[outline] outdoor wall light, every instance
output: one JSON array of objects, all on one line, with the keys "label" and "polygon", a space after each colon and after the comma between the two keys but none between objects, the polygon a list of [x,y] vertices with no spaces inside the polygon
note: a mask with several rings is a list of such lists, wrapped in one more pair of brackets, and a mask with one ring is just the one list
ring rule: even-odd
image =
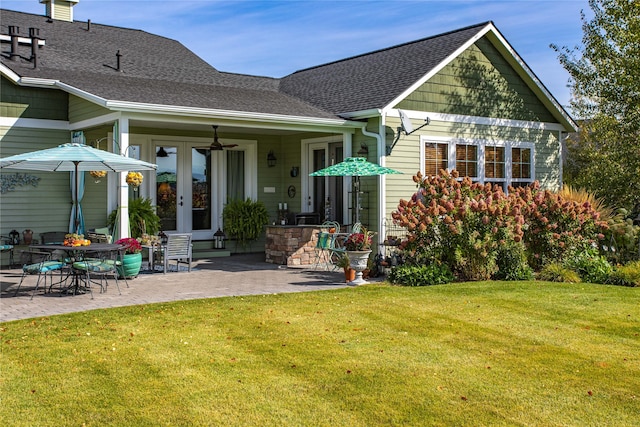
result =
[{"label": "outdoor wall light", "polygon": [[267,162],[269,167],[274,167],[276,164],[277,159],[273,151],[274,150],[270,150],[267,156]]},{"label": "outdoor wall light", "polygon": [[358,156],[363,157],[368,157],[368,146],[364,143],[362,143],[361,146],[360,150],[357,151]]}]

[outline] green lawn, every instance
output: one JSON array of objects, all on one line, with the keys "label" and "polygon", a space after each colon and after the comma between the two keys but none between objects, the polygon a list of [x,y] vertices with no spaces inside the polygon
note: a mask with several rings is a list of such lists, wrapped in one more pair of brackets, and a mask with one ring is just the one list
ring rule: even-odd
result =
[{"label": "green lawn", "polygon": [[2,350],[0,364],[0,426],[118,425],[125,426],[194,425],[329,426],[419,425],[464,426],[625,426],[640,425],[640,289],[586,284],[562,284],[531,282],[476,282],[417,288],[374,285],[321,292],[212,299],[121,308],[11,322],[0,324]]}]

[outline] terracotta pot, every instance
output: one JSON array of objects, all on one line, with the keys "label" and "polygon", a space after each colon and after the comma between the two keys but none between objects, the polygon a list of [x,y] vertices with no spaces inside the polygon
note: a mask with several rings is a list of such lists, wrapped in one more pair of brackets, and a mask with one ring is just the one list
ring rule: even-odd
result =
[{"label": "terracotta pot", "polygon": [[356,271],[353,269],[347,267],[347,268],[344,269],[345,277],[345,279],[347,283],[352,281],[355,280],[356,275]]}]

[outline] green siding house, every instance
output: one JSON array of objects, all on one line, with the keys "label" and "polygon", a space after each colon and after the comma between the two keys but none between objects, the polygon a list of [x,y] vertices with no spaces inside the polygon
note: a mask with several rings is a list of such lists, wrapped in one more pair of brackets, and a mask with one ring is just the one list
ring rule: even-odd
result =
[{"label": "green siding house", "polygon": [[[401,198],[409,198],[415,189],[411,174],[437,174],[442,169],[456,169],[476,181],[516,186],[538,180],[545,188],[558,189],[561,185],[561,140],[577,126],[500,33],[491,21],[299,71],[279,79],[222,72],[203,61],[177,41],[137,30],[73,20],[73,8],[83,6],[77,1],[41,0],[46,9],[43,16],[7,10],[1,10],[0,101],[0,158],[70,142],[71,135],[80,132],[88,145],[158,164],[158,171],[145,171],[143,184],[135,191],[126,186],[124,174],[110,173],[98,183],[87,173],[83,211],[87,228],[105,227],[108,213],[135,197],[150,198],[157,207],[165,231],[192,232],[196,241],[211,241],[217,228],[223,228],[222,211],[227,199],[246,198],[263,201],[275,222],[279,205],[286,203],[292,221],[295,213],[312,214],[348,225],[354,220],[351,178],[308,177],[310,173],[351,156],[366,156],[369,161],[400,170],[405,174],[361,179],[362,223],[384,236],[384,223]],[[52,172],[1,172],[0,234],[31,229],[36,237],[40,232],[68,230],[70,210],[69,174]],[[223,148],[211,145],[216,138]]]}]

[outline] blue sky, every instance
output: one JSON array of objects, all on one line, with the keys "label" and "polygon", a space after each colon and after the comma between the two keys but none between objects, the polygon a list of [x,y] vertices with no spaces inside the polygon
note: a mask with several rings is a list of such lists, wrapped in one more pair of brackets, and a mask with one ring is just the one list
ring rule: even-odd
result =
[{"label": "blue sky", "polygon": [[[507,1],[459,0],[382,0],[265,0],[261,1],[241,0],[229,1],[207,0],[81,0],[74,8],[74,19],[143,30],[177,40],[221,71],[276,77],[281,77],[297,70],[403,43],[491,20],[552,94],[563,105],[568,106],[570,94],[567,84],[569,76],[559,63],[556,53],[548,46],[552,43],[571,47],[581,44],[581,10],[591,17],[587,0],[511,0]],[[44,15],[44,6],[37,0],[2,0],[1,8]]]}]

